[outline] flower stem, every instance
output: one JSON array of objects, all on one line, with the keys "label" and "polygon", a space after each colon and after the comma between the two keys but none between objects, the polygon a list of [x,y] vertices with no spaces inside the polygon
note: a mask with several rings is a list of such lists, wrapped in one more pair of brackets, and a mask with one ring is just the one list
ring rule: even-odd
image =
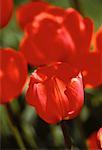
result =
[{"label": "flower stem", "polygon": [[84,15],[84,14],[81,8],[81,6],[79,0],[72,0],[68,0],[68,3],[70,1],[70,3],[72,6],[73,7],[78,11],[79,11],[79,12],[83,17]]},{"label": "flower stem", "polygon": [[66,123],[66,121],[62,121],[60,124],[63,134],[65,143],[67,149],[70,150],[72,146],[72,142],[70,137],[68,127]]},{"label": "flower stem", "polygon": [[6,106],[6,110],[8,115],[8,122],[11,129],[14,137],[15,137],[17,143],[18,143],[20,150],[26,150],[26,149],[21,136],[17,128],[13,123],[13,119],[8,109],[8,105],[8,104],[4,106]]},{"label": "flower stem", "polygon": [[40,2],[44,0],[42,0],[30,0],[33,2]]}]

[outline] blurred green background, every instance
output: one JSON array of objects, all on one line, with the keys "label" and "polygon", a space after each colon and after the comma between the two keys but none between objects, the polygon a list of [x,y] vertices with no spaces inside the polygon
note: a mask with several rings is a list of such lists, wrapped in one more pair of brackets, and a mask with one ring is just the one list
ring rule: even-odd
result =
[{"label": "blurred green background", "polygon": [[[0,106],[0,137],[2,141],[1,147],[3,150],[6,149],[31,149],[29,150],[43,149],[45,150],[50,149],[54,150],[55,149],[64,149],[64,141],[62,133],[58,124],[56,125],[49,125],[40,119],[36,114],[33,108],[27,105],[25,99],[24,94],[25,90],[20,96],[9,104],[8,103],[8,108],[4,106]],[[102,126],[102,87],[99,87],[99,88],[91,90],[86,89],[85,94],[85,104],[81,113],[79,117],[75,119],[68,122],[68,124],[70,128],[70,134],[77,148],[77,149],[81,149],[81,150],[86,148],[85,143],[86,140],[89,135],[94,131],[98,129]],[[0,30],[0,47],[9,47],[13,48],[17,50],[19,49],[19,43],[23,35],[23,33],[20,29],[16,21],[15,12],[14,13],[10,22],[6,27]],[[80,8],[84,15],[92,18],[95,26],[94,29],[96,31],[102,23],[102,0],[79,0],[78,3],[80,4]],[[73,0],[46,0],[46,1],[55,5],[60,6],[64,8],[72,7],[76,8],[75,4],[74,4]],[[14,3],[15,10],[21,4],[27,2],[31,0],[15,0]],[[29,72],[31,73],[33,69],[29,67]],[[13,135],[16,134],[16,137]],[[12,125],[12,121],[13,119],[13,123]],[[9,118],[10,116],[11,120]]]}]

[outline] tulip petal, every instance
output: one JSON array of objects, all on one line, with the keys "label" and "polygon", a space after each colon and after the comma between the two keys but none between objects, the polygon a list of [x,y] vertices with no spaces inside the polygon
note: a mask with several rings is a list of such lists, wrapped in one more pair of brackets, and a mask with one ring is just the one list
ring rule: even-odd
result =
[{"label": "tulip petal", "polygon": [[91,52],[83,59],[85,59],[84,63],[80,65],[82,65],[83,72],[84,82],[86,87],[92,86],[93,87],[97,87],[97,86],[102,84],[102,54],[101,54],[97,52]]},{"label": "tulip petal", "polygon": [[13,9],[13,0],[0,0],[0,28],[2,28],[7,25],[12,15]]},{"label": "tulip petal", "polygon": [[67,114],[65,117],[65,119],[71,119],[76,116],[78,115],[81,110],[82,106],[84,102],[84,97],[83,88],[82,77],[80,73],[76,78],[72,78],[70,84],[68,85],[66,91],[65,89],[65,94],[66,94],[68,98],[69,106]]},{"label": "tulip petal", "polygon": [[100,128],[96,133],[96,131],[91,134],[88,138],[87,141],[89,150],[96,149],[94,150],[98,149],[96,150],[101,150],[102,148],[102,128]]},{"label": "tulip petal", "polygon": [[29,85],[26,95],[26,99],[29,104],[33,106],[35,106],[35,99],[37,99],[35,95],[33,94],[33,90],[35,93],[36,91],[34,91],[34,79],[33,76],[31,76]]},{"label": "tulip petal", "polygon": [[102,25],[96,33],[95,38],[95,48],[98,52],[102,53]]},{"label": "tulip petal", "polygon": [[92,133],[89,137],[87,141],[89,150],[95,149],[99,149],[97,138],[97,132],[93,132],[95,133]]},{"label": "tulip petal", "polygon": [[61,120],[62,120],[62,113],[61,108],[59,103],[59,99],[56,99],[54,91],[54,84],[53,79],[49,80],[45,83],[45,84],[47,92],[46,95],[47,93],[47,98],[46,109],[46,113],[44,118],[45,120],[46,121],[51,124],[53,124]]},{"label": "tulip petal", "polygon": [[[60,27],[60,24],[53,20],[46,18],[48,19],[44,19],[40,22],[40,26],[37,28],[32,25],[34,24],[28,24],[30,25],[26,27],[28,28],[25,38],[21,41],[20,48],[21,52],[24,54],[29,64],[30,63],[32,65],[37,65],[37,66],[46,64],[51,63],[62,60],[63,61],[67,54],[68,57],[66,58],[70,57],[70,54],[74,53],[70,51],[68,51],[69,43],[65,42],[66,37],[67,33],[66,33],[64,38],[60,38],[62,37],[62,33],[57,31]],[[32,28],[32,32],[31,30]],[[29,30],[31,31],[28,31]]]},{"label": "tulip petal", "polygon": [[92,39],[93,27],[93,23],[90,19],[86,18],[84,20],[81,16],[76,10],[72,9],[68,9],[66,17],[65,16],[64,24],[68,32],[72,38],[74,45],[75,43],[75,47],[76,53],[78,53],[81,57],[81,54],[87,53],[89,49],[91,40]]},{"label": "tulip petal", "polygon": [[1,49],[0,52],[0,60],[1,64],[0,69],[0,85],[1,89],[0,94],[0,99],[1,99],[0,103],[2,103],[2,104],[10,101],[15,97],[19,95],[20,94],[21,94],[23,86],[24,86],[27,76],[27,65],[25,59],[21,53],[19,52],[17,52],[11,49]]},{"label": "tulip petal", "polygon": [[53,15],[56,16],[60,16],[64,17],[66,15],[66,11],[63,9],[59,7],[51,6],[50,6],[47,11],[48,13]]},{"label": "tulip petal", "polygon": [[[48,4],[44,2],[29,2],[31,3],[24,4],[20,6],[17,10],[16,14],[17,18],[17,20],[21,28],[24,29],[25,26],[29,23],[33,21],[34,17],[40,13],[45,11],[48,6]],[[29,11],[30,9],[30,13]]]},{"label": "tulip petal", "polygon": [[24,55],[28,63],[32,65],[38,66],[42,64],[45,64],[46,57],[43,52],[38,49],[40,48],[38,48],[30,37],[26,37],[23,39],[22,40],[20,44],[20,50]]},{"label": "tulip petal", "polygon": [[97,139],[99,140],[101,149],[102,149],[102,127],[98,130],[97,135]]},{"label": "tulip petal", "polygon": [[[54,86],[53,84],[54,90],[54,95],[56,102],[57,100],[60,106],[60,108],[58,108],[62,111],[61,112],[62,119],[66,116],[67,112],[66,110],[68,110],[69,104],[68,98],[67,97],[64,92],[65,92],[66,88],[66,84],[62,81],[55,77],[53,79]],[[63,102],[62,100],[63,98]]]}]

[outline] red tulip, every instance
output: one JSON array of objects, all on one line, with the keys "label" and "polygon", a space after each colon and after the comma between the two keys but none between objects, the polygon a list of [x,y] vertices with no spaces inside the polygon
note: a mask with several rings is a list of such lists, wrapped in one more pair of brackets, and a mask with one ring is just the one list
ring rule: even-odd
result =
[{"label": "red tulip", "polygon": [[90,135],[87,141],[89,149],[90,150],[101,150],[102,148],[102,128],[101,128],[97,131],[99,132],[95,132]]},{"label": "red tulip", "polygon": [[17,20],[21,28],[24,29],[25,25],[29,24],[28,23],[33,21],[34,17],[38,14],[42,12],[47,8],[48,4],[44,2],[30,2],[25,4],[24,4],[20,6],[17,10],[16,17],[17,15]]},{"label": "red tulip", "polygon": [[48,4],[49,3],[42,2],[39,0],[40,1],[35,1],[24,4],[19,7],[18,8],[16,12],[17,20],[21,28],[24,29],[26,25],[34,20],[36,16],[40,14],[41,13],[46,13],[51,14],[55,16],[64,16],[66,13],[67,12],[63,9],[62,8],[53,6]]},{"label": "red tulip", "polygon": [[[40,25],[39,30],[35,27],[32,27],[32,24],[27,26],[27,30],[26,35],[21,42],[20,47],[21,52],[24,54],[29,64],[33,65],[38,66],[55,62],[60,60],[64,60],[66,56],[69,58],[67,53],[69,52],[70,55],[73,55],[73,51],[68,47],[70,47],[69,43],[66,42],[64,38],[69,38],[64,30],[60,30],[60,26],[57,22],[53,20],[48,18],[43,20]],[[58,28],[59,30],[61,32],[58,32]]]},{"label": "red tulip", "polygon": [[78,64],[79,70],[81,70],[83,73],[84,80],[86,87],[93,86],[91,87],[96,87],[102,84],[102,28],[100,28],[98,32],[95,35],[95,45],[94,50],[88,51],[88,53],[81,56],[83,57],[81,58],[77,61],[77,63],[75,62],[74,64]]},{"label": "red tulip", "polygon": [[0,60],[1,64],[0,69],[0,88],[1,86],[0,93],[0,103],[3,104],[7,103],[8,102],[12,101],[12,99],[19,95],[20,94],[21,94],[23,88],[27,77],[27,66],[24,56],[19,52],[17,52],[12,49],[8,48],[9,49],[0,49]]},{"label": "red tulip", "polygon": [[21,42],[20,47],[21,52],[24,54],[29,64],[37,66],[46,64],[58,61],[70,62],[71,64],[77,57],[78,61],[82,54],[84,55],[87,54],[90,46],[90,43],[92,35],[93,25],[91,20],[87,18],[83,19],[77,11],[73,9],[64,10],[56,7],[51,7],[46,11],[49,11],[45,13],[41,13],[35,17],[35,18],[33,22],[26,25],[25,35]]},{"label": "red tulip", "polygon": [[[26,19],[25,35],[22,40],[20,44],[20,48],[21,52],[25,55],[26,58],[28,63],[32,65],[37,66],[43,65],[51,63],[58,61],[67,62],[71,64],[73,66],[78,69],[79,73],[81,71],[83,75],[85,87],[96,87],[102,84],[102,53],[101,49],[102,45],[101,46],[102,34],[102,28],[100,29],[96,35],[96,48],[92,51],[89,50],[93,33],[93,25],[92,21],[88,18],[84,18],[84,20],[82,17],[77,11],[73,9],[69,9],[65,10],[61,8],[53,6],[46,5],[46,9],[42,8],[42,11],[38,12],[33,15],[31,15],[31,23],[27,23],[29,22],[27,18]],[[40,7],[39,3],[33,3],[33,6],[37,6],[36,9]],[[28,13],[27,9],[22,10],[22,11]],[[20,12],[19,10],[19,14],[22,16]],[[23,18],[21,22],[24,22]],[[45,5],[43,2],[41,4]]]},{"label": "red tulip", "polygon": [[7,25],[12,15],[13,9],[13,0],[0,0],[0,28],[1,28]]},{"label": "red tulip", "polygon": [[80,112],[83,105],[84,99],[83,85],[82,81],[82,77],[80,73],[79,74],[67,64],[59,62],[49,66],[39,68],[36,70],[34,72],[31,76],[28,90],[26,96],[28,104],[34,106],[39,116],[48,123],[49,123],[53,124],[65,119],[70,119],[74,118],[79,115]]},{"label": "red tulip", "polygon": [[96,51],[100,52],[102,55],[102,25],[96,33],[95,38],[95,45]]},{"label": "red tulip", "polygon": [[102,148],[102,127],[98,130],[97,137],[97,138],[100,143],[101,150]]}]

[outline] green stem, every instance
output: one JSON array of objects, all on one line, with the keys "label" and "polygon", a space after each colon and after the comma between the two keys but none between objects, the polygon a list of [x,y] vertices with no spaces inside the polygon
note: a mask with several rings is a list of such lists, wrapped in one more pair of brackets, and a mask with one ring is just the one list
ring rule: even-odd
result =
[{"label": "green stem", "polygon": [[79,10],[79,12],[83,17],[84,15],[84,14],[81,8],[81,6],[79,0],[68,0],[68,3],[69,1],[73,8],[74,7],[78,12]]},{"label": "green stem", "polygon": [[4,41],[3,43],[4,39],[4,30],[2,29],[0,29],[0,45],[3,49],[4,47]]},{"label": "green stem", "polygon": [[70,150],[72,146],[72,142],[69,134],[68,127],[66,123],[66,121],[62,121],[60,124],[63,134],[65,143],[67,149]]},{"label": "green stem", "polygon": [[6,104],[6,109],[8,116],[8,122],[13,134],[13,135],[15,138],[19,146],[20,150],[26,150],[26,149],[23,142],[19,132],[16,126],[13,125],[13,121],[11,116],[8,110],[8,108]]},{"label": "green stem", "polygon": [[33,2],[40,2],[44,0],[42,0],[30,0]]}]

